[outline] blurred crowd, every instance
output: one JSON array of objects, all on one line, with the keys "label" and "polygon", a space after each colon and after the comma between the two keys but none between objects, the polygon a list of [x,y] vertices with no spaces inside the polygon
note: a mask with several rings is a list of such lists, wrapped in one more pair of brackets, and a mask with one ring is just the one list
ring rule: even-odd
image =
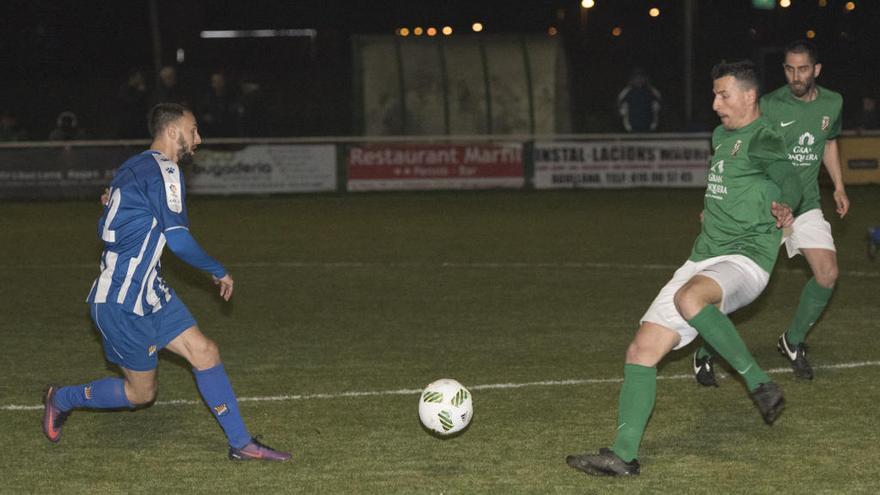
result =
[{"label": "blurred crowd", "polygon": [[[106,109],[113,117],[111,131],[106,129],[109,122],[105,122],[102,130],[97,130],[97,123],[85,123],[70,108],[61,108],[51,122],[46,122],[44,133],[30,132],[20,123],[21,116],[8,109],[0,108],[0,142],[36,140],[60,141],[90,139],[145,139],[149,137],[146,122],[147,111],[155,104],[165,102],[180,103],[194,110],[203,136],[212,138],[223,137],[255,137],[268,136],[270,132],[267,115],[267,98],[256,77],[246,74],[232,78],[223,70],[216,70],[198,77],[192,85],[182,83],[174,66],[163,66],[153,78],[141,69],[131,69],[116,91]],[[697,127],[690,125],[677,129],[664,122],[663,115],[671,110],[664,106],[660,90],[652,85],[645,70],[637,67],[632,70],[627,84],[619,94],[616,103],[618,126],[601,126],[612,132],[646,132],[683,130],[688,131],[704,131],[713,129],[715,122]],[[850,115],[849,129],[866,130],[880,129],[880,111],[877,107],[877,96],[865,94],[851,108],[858,108],[858,115]]]},{"label": "blurred crowd", "polygon": [[206,81],[194,88],[181,84],[175,66],[161,67],[152,85],[142,69],[131,69],[112,99],[112,108],[106,109],[117,117],[113,135],[96,135],[69,109],[62,110],[57,116],[45,135],[29,135],[14,112],[0,109],[0,141],[50,140],[57,141],[92,139],[145,139],[149,137],[147,126],[147,112],[155,104],[167,102],[179,103],[193,109],[199,120],[199,126],[203,135],[213,137],[257,137],[267,135],[266,106],[260,84],[254,77],[245,75],[231,83],[224,70],[213,71]]}]

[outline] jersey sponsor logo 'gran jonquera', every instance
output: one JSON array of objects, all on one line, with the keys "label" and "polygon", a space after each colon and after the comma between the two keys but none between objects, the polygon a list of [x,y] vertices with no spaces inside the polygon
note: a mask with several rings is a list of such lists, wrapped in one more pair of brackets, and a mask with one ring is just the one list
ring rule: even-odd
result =
[{"label": "jersey sponsor logo 'gran jonquera'", "polygon": [[[708,184],[706,194],[706,196],[715,199],[722,200],[727,193],[727,187],[723,185],[724,160],[720,160],[712,164],[710,171],[707,177]],[[738,145],[741,142],[737,141]]]},{"label": "jersey sponsor logo 'gran jonquera'", "polygon": [[811,132],[805,132],[798,137],[797,144],[793,146],[788,156],[788,157],[794,167],[802,167],[809,166],[818,159],[818,155],[813,148],[816,142],[816,138]]}]

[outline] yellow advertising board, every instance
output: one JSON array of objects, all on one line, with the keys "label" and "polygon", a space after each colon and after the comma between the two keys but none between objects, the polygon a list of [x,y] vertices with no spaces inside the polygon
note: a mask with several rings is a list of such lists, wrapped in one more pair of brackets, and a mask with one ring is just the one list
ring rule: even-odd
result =
[{"label": "yellow advertising board", "polygon": [[844,183],[848,185],[861,184],[880,184],[880,136],[843,136],[838,138],[842,172]]}]

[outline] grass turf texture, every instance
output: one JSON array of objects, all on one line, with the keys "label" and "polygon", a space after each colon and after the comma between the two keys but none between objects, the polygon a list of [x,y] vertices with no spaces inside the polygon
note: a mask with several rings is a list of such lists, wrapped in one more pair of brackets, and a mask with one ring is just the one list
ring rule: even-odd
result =
[{"label": "grass turf texture", "polygon": [[[875,493],[879,473],[874,400],[877,366],[831,370],[821,365],[877,360],[876,334],[878,266],[865,260],[864,229],[879,222],[880,187],[850,188],[853,211],[841,222],[825,203],[838,245],[841,278],[828,310],[808,340],[817,375],[813,383],[795,382],[790,372],[773,374],[785,391],[788,407],[774,427],[765,426],[738,378],[723,378],[720,389],[702,389],[689,377],[692,346],[670,356],[660,367],[657,403],[641,449],[642,477],[626,480],[588,477],[565,466],[564,455],[608,446],[613,439],[624,352],[642,314],[665,281],[686,258],[698,228],[702,191],[690,190],[356,194],[243,199],[189,198],[193,234],[209,252],[227,265],[237,284],[232,304],[221,303],[207,277],[165,254],[163,272],[209,336],[217,341],[238,396],[247,397],[416,389],[440,377],[453,377],[467,386],[590,378],[613,381],[473,390],[476,418],[463,436],[441,441],[421,430],[417,415],[418,391],[410,394],[241,402],[248,428],[272,446],[294,450],[294,462],[278,465],[227,462],[223,434],[203,404],[158,404],[144,411],[112,413],[73,412],[59,446],[45,441],[39,427],[41,410],[0,410],[2,493],[133,493],[251,493],[263,488],[271,493],[676,493],[715,491],[747,493]],[[0,333],[4,349],[0,364],[0,406],[37,404],[45,382],[79,383],[109,374],[83,300],[97,271],[96,202],[0,203],[4,282],[0,288]],[[765,295],[733,320],[764,368],[787,367],[774,348],[779,333],[788,325],[807,275],[804,259],[780,260]],[[199,399],[187,364],[166,354],[160,361],[159,401]]]}]

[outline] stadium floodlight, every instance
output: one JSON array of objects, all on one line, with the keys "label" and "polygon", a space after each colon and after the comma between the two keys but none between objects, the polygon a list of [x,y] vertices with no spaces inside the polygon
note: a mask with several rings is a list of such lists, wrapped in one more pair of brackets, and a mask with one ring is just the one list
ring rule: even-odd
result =
[{"label": "stadium floodlight", "polygon": [[308,37],[312,39],[316,38],[317,32],[315,29],[259,29],[255,30],[208,30],[200,32],[200,37],[204,39],[220,39],[243,38],[263,38],[286,37]]},{"label": "stadium floodlight", "polygon": [[581,3],[581,7],[585,9],[589,9],[595,6],[595,0],[582,0]]}]

